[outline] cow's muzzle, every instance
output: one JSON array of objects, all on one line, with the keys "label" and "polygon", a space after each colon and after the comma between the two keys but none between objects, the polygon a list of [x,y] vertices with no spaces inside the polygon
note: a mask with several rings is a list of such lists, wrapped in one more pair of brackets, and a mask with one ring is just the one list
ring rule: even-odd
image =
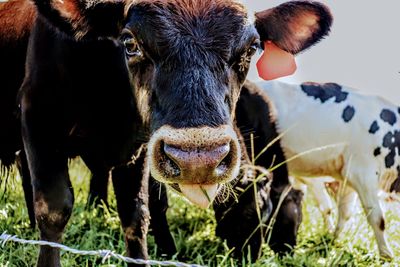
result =
[{"label": "cow's muzzle", "polygon": [[158,180],[170,184],[177,184],[181,192],[190,200],[194,203],[203,207],[207,207],[218,193],[219,185],[232,180],[238,175],[240,160],[240,151],[237,137],[231,126],[223,126],[216,128],[206,127],[194,128],[176,129],[169,126],[163,126],[153,134],[150,140],[148,148],[148,160],[150,167],[151,174]]}]

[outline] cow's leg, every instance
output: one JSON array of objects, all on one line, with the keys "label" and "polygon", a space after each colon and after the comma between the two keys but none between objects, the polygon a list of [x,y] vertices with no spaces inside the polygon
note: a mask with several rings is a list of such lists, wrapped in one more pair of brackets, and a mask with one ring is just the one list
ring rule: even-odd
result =
[{"label": "cow's leg", "polygon": [[381,208],[378,196],[379,188],[379,183],[378,168],[371,167],[371,162],[367,160],[362,161],[363,164],[357,164],[358,163],[355,159],[351,167],[351,171],[348,180],[351,186],[355,189],[359,196],[360,200],[368,219],[369,223],[373,229],[377,242],[381,257],[390,259],[394,256],[384,234],[385,226],[385,222],[384,215]]},{"label": "cow's leg", "polygon": [[159,250],[159,255],[165,255],[171,257],[177,252],[173,238],[170,231],[167,219],[166,214],[168,207],[168,198],[166,189],[165,185],[154,180],[154,178],[150,177],[149,184],[149,197],[150,223],[150,227],[154,237]]},{"label": "cow's leg", "polygon": [[108,198],[108,189],[109,173],[109,169],[104,166],[106,165],[101,164],[102,160],[97,160],[92,156],[86,154],[81,156],[84,162],[91,172],[91,176],[89,192],[88,198],[87,205],[90,206],[94,204],[96,205],[100,205],[104,202],[108,206],[107,196]]},{"label": "cow's leg", "polygon": [[117,208],[123,229],[125,233],[125,240],[128,257],[147,259],[148,258],[147,249],[147,234],[149,223],[148,198],[148,171],[143,171],[143,155],[135,163],[130,165],[117,167],[112,172],[112,179],[117,202]]},{"label": "cow's leg", "polygon": [[[71,215],[74,199],[71,183],[70,184],[67,168],[67,159],[60,158],[60,166],[54,167],[55,163],[44,165],[49,167],[45,170],[41,170],[35,166],[31,165],[34,187],[33,185],[34,207],[36,220],[40,231],[40,237],[42,240],[46,240],[54,242],[61,242],[62,235],[64,228],[68,221]],[[45,246],[41,246],[38,261],[38,266],[60,266],[59,250]]]},{"label": "cow's leg", "polygon": [[343,185],[343,189],[339,190],[339,195],[337,196],[338,216],[338,220],[335,231],[335,238],[337,238],[343,230],[346,224],[354,215],[354,210],[357,198],[357,195],[355,191],[349,186],[347,186]]},{"label": "cow's leg", "polygon": [[[40,103],[34,108],[24,96],[21,107],[22,108],[21,119],[23,141],[32,181],[33,191],[34,211],[37,224],[40,231],[40,239],[55,242],[61,242],[63,231],[71,215],[74,199],[72,187],[69,179],[68,168],[68,156],[60,149],[62,137],[57,130],[61,129],[60,125],[53,124],[49,127],[49,122],[58,122],[55,113],[47,110],[39,110],[46,104]],[[38,261],[38,266],[60,266],[60,260],[59,249],[41,246]]]},{"label": "cow's leg", "polygon": [[[64,169],[60,166],[59,171],[48,172],[50,179],[42,178],[33,174],[34,180],[33,194],[34,198],[34,207],[36,220],[40,231],[40,237],[42,240],[46,240],[54,242],[61,242],[62,234],[65,227],[71,215],[74,199],[72,187],[68,177],[67,164],[67,160],[65,159]],[[41,246],[38,261],[38,266],[60,266],[59,250],[45,246]],[[45,174],[39,176],[45,178]],[[34,168],[31,172],[35,172]]]},{"label": "cow's leg", "polygon": [[29,170],[25,152],[26,151],[22,150],[18,153],[17,159],[16,161],[18,170],[21,177],[25,200],[31,227],[35,228],[36,224],[34,210],[33,192],[30,173]]},{"label": "cow's leg", "polygon": [[109,172],[106,172],[102,171],[98,172],[94,171],[96,172],[92,172],[92,177],[91,177],[89,193],[88,198],[88,205],[100,205],[104,203],[107,207],[108,205],[108,200],[107,202],[108,192],[108,184]]},{"label": "cow's leg", "polygon": [[318,204],[319,209],[323,216],[325,224],[330,232],[334,232],[334,221],[332,215],[333,210],[334,206],[331,198],[326,188],[324,179],[314,178],[316,179],[304,179],[305,182],[309,188]]},{"label": "cow's leg", "polygon": [[391,259],[393,256],[390,246],[389,246],[384,232],[385,228],[385,219],[379,201],[377,194],[378,191],[372,192],[374,191],[364,188],[365,191],[357,190],[359,192],[359,196],[365,212],[367,216],[369,224],[372,226],[378,245],[379,250],[381,257]]}]

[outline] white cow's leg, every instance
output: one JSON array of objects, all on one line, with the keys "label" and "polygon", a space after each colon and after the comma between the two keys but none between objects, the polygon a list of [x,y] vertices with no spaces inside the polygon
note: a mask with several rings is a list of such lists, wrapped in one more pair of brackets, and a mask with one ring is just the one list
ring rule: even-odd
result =
[{"label": "white cow's leg", "polygon": [[344,186],[339,192],[337,197],[338,215],[338,219],[335,231],[335,237],[336,239],[343,230],[346,224],[351,218],[354,213],[356,198],[357,200],[357,195],[356,193],[352,188],[348,186]]},{"label": "white cow's leg", "polygon": [[381,206],[379,200],[378,196],[379,186],[377,173],[375,169],[368,168],[366,164],[364,164],[364,169],[360,168],[356,168],[359,172],[354,173],[350,180],[354,189],[356,190],[358,194],[363,207],[368,219],[369,223],[373,229],[377,242],[379,250],[381,257],[391,259],[393,255],[392,251],[386,239],[384,231],[385,229],[385,221]]},{"label": "white cow's leg", "polygon": [[334,232],[334,220],[332,215],[334,206],[332,200],[332,199],[327,191],[325,184],[325,180],[323,179],[315,178],[312,178],[308,179],[304,179],[304,180],[312,193],[317,202],[319,209],[323,216],[325,224],[330,232]]},{"label": "white cow's leg", "polygon": [[385,227],[385,221],[381,206],[378,199],[377,192],[372,192],[367,190],[363,192],[362,189],[358,190],[361,202],[368,217],[368,222],[372,227],[374,231],[380,253],[382,257],[387,258],[392,258],[393,254],[387,241],[384,233]]}]

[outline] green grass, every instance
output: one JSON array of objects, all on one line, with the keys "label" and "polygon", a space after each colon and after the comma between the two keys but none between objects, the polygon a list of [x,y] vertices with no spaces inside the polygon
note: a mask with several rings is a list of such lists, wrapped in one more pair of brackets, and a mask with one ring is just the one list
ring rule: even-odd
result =
[{"label": "green grass", "polygon": [[[399,213],[400,207],[398,203],[387,204],[387,234],[391,245],[395,253],[395,259],[391,262],[381,262],[378,256],[376,243],[372,231],[360,209],[356,213],[354,220],[338,240],[333,240],[332,235],[326,233],[321,216],[313,200],[307,196],[303,206],[303,221],[298,238],[298,244],[292,256],[286,256],[279,258],[265,245],[263,257],[252,266],[400,266],[400,218]],[[73,161],[70,165],[70,173],[74,187],[75,197],[75,204],[73,214],[67,226],[64,236],[64,244],[74,248],[85,250],[110,249],[122,254],[125,252],[123,236],[115,206],[115,201],[112,189],[110,189],[110,208],[85,208],[90,175],[88,171],[80,161]],[[211,266],[235,266],[239,265],[229,255],[229,250],[224,243],[215,236],[215,223],[212,210],[201,210],[192,206],[178,196],[170,194],[170,208],[168,214],[171,230],[183,261]],[[0,193],[0,233],[5,232],[26,239],[38,239],[37,230],[30,230],[20,181],[14,170],[8,182],[5,193]],[[0,266],[34,266],[38,251],[37,246],[23,245],[7,242],[4,247],[0,247]],[[62,266],[124,266],[122,262],[110,259],[103,263],[100,258],[85,256],[79,256],[62,251]],[[157,249],[150,234],[149,239],[150,258],[156,259],[155,253]],[[244,266],[250,266],[247,260],[243,259]],[[0,179],[3,183],[0,189],[4,191],[4,179]]]}]

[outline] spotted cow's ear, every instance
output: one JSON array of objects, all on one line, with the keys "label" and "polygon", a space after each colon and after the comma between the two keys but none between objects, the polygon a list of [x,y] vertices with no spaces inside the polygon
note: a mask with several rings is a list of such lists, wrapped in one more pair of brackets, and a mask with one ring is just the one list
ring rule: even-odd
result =
[{"label": "spotted cow's ear", "polygon": [[116,37],[119,33],[122,27],[124,16],[125,0],[34,0],[35,3],[40,14],[54,27],[66,34],[78,40],[83,39],[87,39],[111,37]]},{"label": "spotted cow's ear", "polygon": [[295,54],[308,48],[319,41],[329,33],[333,18],[328,8],[321,3],[312,1],[293,1],[279,5],[276,7],[256,13],[256,18],[255,25],[257,30],[260,35],[262,41],[271,41],[285,51]]}]

